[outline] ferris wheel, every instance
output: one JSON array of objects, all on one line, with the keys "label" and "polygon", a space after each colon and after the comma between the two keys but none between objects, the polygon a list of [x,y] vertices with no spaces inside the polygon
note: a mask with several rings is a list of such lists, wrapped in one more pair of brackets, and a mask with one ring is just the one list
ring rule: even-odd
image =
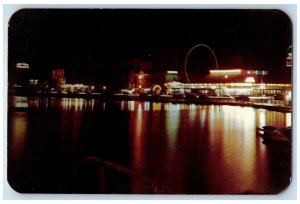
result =
[{"label": "ferris wheel", "polygon": [[190,53],[195,49],[199,47],[204,47],[208,49],[211,53],[213,56],[215,61],[216,69],[218,69],[218,62],[216,56],[214,52],[208,45],[202,44],[198,44],[194,46],[189,50],[189,51],[186,56],[185,59],[184,69],[186,78],[189,84],[190,82],[190,81],[187,71],[187,63]]}]

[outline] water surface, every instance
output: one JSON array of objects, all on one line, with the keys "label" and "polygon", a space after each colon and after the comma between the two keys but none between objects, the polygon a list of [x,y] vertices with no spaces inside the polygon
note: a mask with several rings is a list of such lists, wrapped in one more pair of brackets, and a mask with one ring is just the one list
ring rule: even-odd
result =
[{"label": "water surface", "polygon": [[20,192],[69,193],[153,193],[148,184],[129,175],[107,168],[100,178],[82,170],[83,166],[82,161],[88,156],[95,156],[129,168],[154,181],[162,190],[158,193],[201,194],[273,194],[285,189],[289,184],[291,175],[290,160],[290,149],[285,147],[270,147],[262,144],[262,139],[256,136],[256,127],[267,125],[275,126],[281,128],[291,125],[291,114],[271,111],[249,107],[161,103],[130,101],[114,101],[106,102],[98,100],[88,100],[73,98],[52,99],[49,103],[40,101],[36,98],[19,100],[22,107],[31,107],[30,111],[8,111],[8,179],[13,188]]}]

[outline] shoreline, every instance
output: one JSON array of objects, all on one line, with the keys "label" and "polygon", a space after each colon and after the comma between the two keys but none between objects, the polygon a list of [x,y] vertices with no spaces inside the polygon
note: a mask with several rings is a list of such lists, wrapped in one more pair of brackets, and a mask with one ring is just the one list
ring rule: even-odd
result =
[{"label": "shoreline", "polygon": [[[292,106],[272,105],[273,104],[263,103],[246,102],[240,101],[235,101],[227,99],[184,99],[169,97],[147,97],[135,95],[132,96],[128,95],[104,97],[99,95],[94,96],[80,95],[71,95],[73,96],[65,95],[55,96],[50,94],[46,96],[23,96],[26,97],[37,97],[42,100],[54,98],[82,98],[86,100],[90,100],[95,99],[109,102],[114,101],[139,101],[146,102],[165,103],[184,104],[207,105],[225,105],[245,107],[252,107],[258,109],[263,109],[275,111],[279,112],[283,112],[292,113]],[[10,105],[8,105],[8,111],[29,111],[35,108],[27,107],[13,107]],[[8,104],[12,103],[11,98]],[[9,97],[14,97],[13,95]]]}]

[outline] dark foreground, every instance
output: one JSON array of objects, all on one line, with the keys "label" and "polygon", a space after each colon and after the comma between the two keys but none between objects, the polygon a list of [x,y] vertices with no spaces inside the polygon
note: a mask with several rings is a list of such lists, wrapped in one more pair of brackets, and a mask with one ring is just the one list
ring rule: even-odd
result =
[{"label": "dark foreground", "polygon": [[31,193],[151,193],[208,194],[275,194],[281,192],[289,185],[291,177],[291,148],[283,145],[266,146],[262,143],[262,139],[256,136],[256,126],[271,125],[279,128],[289,126],[291,122],[291,114],[253,108],[223,105],[205,105],[164,103],[131,101],[105,102],[98,100],[86,100],[75,98],[54,99],[49,107],[35,102],[28,102],[32,109],[20,112],[10,109],[8,113],[8,179],[11,186],[18,192]]}]

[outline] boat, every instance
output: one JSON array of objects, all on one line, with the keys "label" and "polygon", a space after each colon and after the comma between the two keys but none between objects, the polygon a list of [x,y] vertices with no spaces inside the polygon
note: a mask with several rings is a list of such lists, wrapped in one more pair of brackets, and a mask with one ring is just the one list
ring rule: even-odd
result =
[{"label": "boat", "polygon": [[259,126],[257,129],[257,135],[261,136],[263,139],[263,143],[266,144],[277,144],[290,145],[291,143],[291,126],[284,128],[278,128],[271,126],[264,126],[260,128]]}]

